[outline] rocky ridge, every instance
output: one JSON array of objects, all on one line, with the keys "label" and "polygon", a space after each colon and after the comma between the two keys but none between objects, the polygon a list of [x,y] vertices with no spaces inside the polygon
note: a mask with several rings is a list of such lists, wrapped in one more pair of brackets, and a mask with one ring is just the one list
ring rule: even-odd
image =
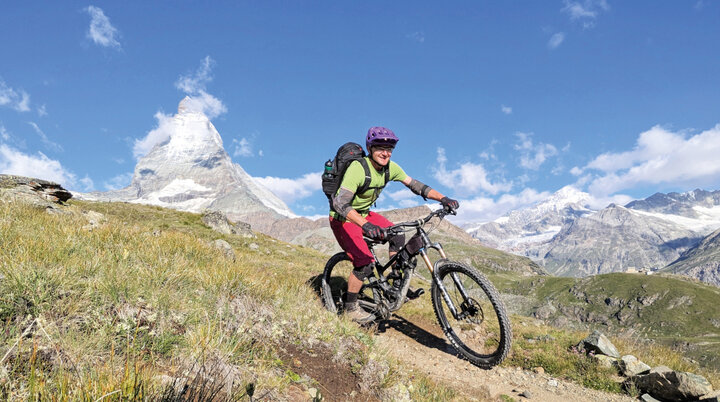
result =
[{"label": "rocky ridge", "polygon": [[12,175],[0,174],[0,199],[18,199],[38,206],[52,209],[56,208],[56,204],[65,202],[71,198],[72,194],[57,183],[39,179]]},{"label": "rocky ridge", "polygon": [[700,279],[698,280],[720,286],[720,228],[706,237],[696,246],[688,250],[678,259],[660,271],[676,274],[679,274]]},{"label": "rocky ridge", "polygon": [[547,270],[555,275],[570,276],[582,276],[663,267],[675,260],[685,251],[692,247],[702,238],[702,234],[657,217],[639,215],[630,209],[616,205],[612,205],[594,214],[579,218],[568,224],[550,241],[541,247],[538,254]]}]

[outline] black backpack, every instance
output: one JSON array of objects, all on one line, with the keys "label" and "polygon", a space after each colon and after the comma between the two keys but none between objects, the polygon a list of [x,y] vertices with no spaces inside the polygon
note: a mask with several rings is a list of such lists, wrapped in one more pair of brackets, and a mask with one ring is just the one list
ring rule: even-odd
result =
[{"label": "black backpack", "polygon": [[[357,189],[356,194],[362,193],[368,190],[371,179],[370,169],[365,158],[366,154],[362,147],[358,144],[353,142],[348,142],[339,148],[334,159],[328,160],[325,164],[325,168],[322,177],[322,189],[329,201],[331,210],[333,210],[332,199],[339,188],[346,170],[352,161],[358,160],[363,167],[365,172],[365,182]],[[389,166],[384,169],[385,184],[378,189],[384,188],[389,180]]]}]

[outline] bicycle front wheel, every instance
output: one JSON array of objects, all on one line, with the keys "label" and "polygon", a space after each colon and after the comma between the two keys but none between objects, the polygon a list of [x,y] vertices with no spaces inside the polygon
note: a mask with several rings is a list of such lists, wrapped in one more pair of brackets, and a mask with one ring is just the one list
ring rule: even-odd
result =
[{"label": "bicycle front wheel", "polygon": [[510,349],[512,336],[510,323],[503,304],[496,289],[484,275],[473,268],[457,262],[447,261],[437,266],[436,273],[456,311],[457,317],[453,315],[437,283],[433,282],[432,289],[432,302],[438,320],[446,336],[462,357],[481,368],[488,369],[503,362]]}]

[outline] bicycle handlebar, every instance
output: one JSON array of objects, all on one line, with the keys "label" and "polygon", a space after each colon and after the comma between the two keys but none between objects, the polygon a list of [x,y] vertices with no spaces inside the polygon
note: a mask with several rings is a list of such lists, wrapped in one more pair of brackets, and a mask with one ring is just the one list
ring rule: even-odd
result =
[{"label": "bicycle handlebar", "polygon": [[456,215],[456,210],[452,209],[440,208],[440,209],[433,211],[428,215],[424,218],[413,221],[402,222],[394,225],[387,228],[388,235],[396,234],[404,231],[405,228],[416,228],[424,225],[434,217],[437,216],[442,220],[445,216],[450,215]]}]

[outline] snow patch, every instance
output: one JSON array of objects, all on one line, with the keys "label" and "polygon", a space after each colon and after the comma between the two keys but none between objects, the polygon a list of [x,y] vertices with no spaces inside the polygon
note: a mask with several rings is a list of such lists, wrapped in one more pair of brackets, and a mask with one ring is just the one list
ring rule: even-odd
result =
[{"label": "snow patch", "polygon": [[715,206],[710,208],[698,206],[694,206],[693,208],[698,214],[700,218],[690,218],[677,215],[634,210],[632,211],[638,214],[658,218],[675,224],[687,229],[706,235],[720,228],[720,206]]}]

